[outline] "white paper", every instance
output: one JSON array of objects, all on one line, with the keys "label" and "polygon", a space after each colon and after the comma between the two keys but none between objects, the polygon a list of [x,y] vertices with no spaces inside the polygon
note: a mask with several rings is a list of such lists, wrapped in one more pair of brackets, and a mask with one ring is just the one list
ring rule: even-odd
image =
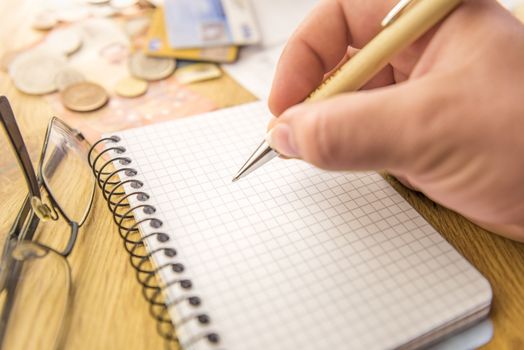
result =
[{"label": "white paper", "polygon": [[[168,242],[159,242],[153,237],[147,241],[152,252],[166,246],[176,249],[177,255],[171,259],[160,253],[152,255],[159,267],[173,261],[183,263],[187,268],[181,276],[166,268],[160,273],[165,283],[182,278],[192,279],[194,287],[185,291],[175,286],[167,290],[168,300],[182,300],[182,296],[197,295],[202,299],[202,306],[195,309],[183,301],[171,308],[176,324],[198,312],[208,314],[212,321],[208,327],[187,321],[176,330],[184,343],[204,332],[215,331],[222,339],[219,349],[387,349],[396,348],[445,324],[452,323],[467,314],[486,309],[492,299],[488,282],[412,208],[380,175],[373,173],[325,172],[300,161],[275,159],[240,181],[232,183],[231,178],[262,138],[270,114],[262,101],[186,119],[164,123],[118,133],[132,163],[126,166],[137,170],[136,178],[145,184],[140,190],[151,195],[147,203],[157,209],[151,216],[138,209],[134,214],[139,221],[152,216],[163,222],[161,229],[152,229],[146,221],[141,227],[144,235],[160,230],[171,237]],[[195,345],[195,349],[208,349],[203,341]]]}]

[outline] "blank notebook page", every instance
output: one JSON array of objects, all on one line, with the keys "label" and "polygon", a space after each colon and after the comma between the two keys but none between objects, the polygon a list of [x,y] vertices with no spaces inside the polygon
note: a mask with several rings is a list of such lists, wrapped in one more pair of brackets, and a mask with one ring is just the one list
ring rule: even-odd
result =
[{"label": "blank notebook page", "polygon": [[[263,138],[269,115],[264,103],[259,102],[189,118],[126,131],[119,133],[131,162],[151,199],[147,202],[157,208],[154,216],[163,221],[162,231],[171,235],[168,242],[148,241],[149,249],[155,249],[164,245],[176,248],[177,256],[173,259],[184,264],[186,268],[182,275],[193,282],[191,293],[200,297],[203,305],[197,310],[210,316],[211,323],[205,326],[183,320],[196,312],[186,303],[179,303],[171,309],[175,323],[185,323],[177,328],[182,343],[188,345],[203,330],[211,329],[220,336],[220,343],[209,348],[232,349],[385,349],[395,348],[489,306],[492,292],[487,281],[460,255],[377,173],[325,172],[298,160],[275,159],[240,181],[232,183],[232,177]],[[174,285],[167,292],[168,299],[175,301],[184,291]],[[161,275],[165,282],[180,276],[164,269]],[[159,267],[170,258],[156,254],[156,263]],[[208,343],[197,341],[192,348],[207,348]],[[148,215],[138,211],[134,215],[140,218]],[[151,232],[151,227],[143,227],[143,233]]]}]

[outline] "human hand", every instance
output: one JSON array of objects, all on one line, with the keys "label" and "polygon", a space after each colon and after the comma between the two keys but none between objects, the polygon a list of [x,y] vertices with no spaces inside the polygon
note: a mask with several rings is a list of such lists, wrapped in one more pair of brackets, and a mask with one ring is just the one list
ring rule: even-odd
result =
[{"label": "human hand", "polygon": [[301,103],[343,59],[365,45],[380,29],[379,22],[397,1],[324,0],[320,3],[289,40],[278,65],[269,100],[269,107],[276,118],[270,122],[270,144],[284,156],[300,158],[326,170],[358,170],[385,169],[410,186],[421,191],[434,200],[458,212],[486,229],[524,242],[524,99],[524,26],[494,0],[467,0],[439,25],[391,60],[390,64],[358,92],[342,94],[324,101]]}]

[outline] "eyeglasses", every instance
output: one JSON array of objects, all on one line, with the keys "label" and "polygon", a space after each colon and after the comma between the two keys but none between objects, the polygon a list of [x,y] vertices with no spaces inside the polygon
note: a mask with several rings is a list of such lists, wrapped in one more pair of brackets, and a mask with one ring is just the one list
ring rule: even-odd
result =
[{"label": "eyeglasses", "polygon": [[[0,270],[0,349],[44,348],[49,349],[58,348],[62,345],[64,331],[68,324],[67,319],[71,298],[71,272],[67,257],[74,247],[80,227],[85,223],[93,203],[95,183],[87,160],[90,146],[81,133],[73,129],[57,118],[52,118],[48,126],[38,164],[38,174],[36,174],[28,151],[7,98],[0,95],[0,121],[6,133],[0,132],[0,145],[2,152],[0,163],[1,176],[7,178],[9,193],[1,193],[2,209],[19,208],[17,215],[11,215],[12,223],[5,217],[0,220],[0,238],[4,239]],[[53,224],[51,237],[42,237],[37,229],[41,221],[67,222],[67,227]],[[19,166],[13,167],[15,158]]]}]

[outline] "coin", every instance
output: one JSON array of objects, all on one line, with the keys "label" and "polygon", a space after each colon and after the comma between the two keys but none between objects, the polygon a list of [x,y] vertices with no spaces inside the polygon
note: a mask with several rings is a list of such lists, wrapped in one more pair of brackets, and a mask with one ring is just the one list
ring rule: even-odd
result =
[{"label": "coin", "polygon": [[72,54],[79,49],[82,43],[82,39],[77,31],[73,29],[62,29],[58,30],[55,30],[48,34],[42,46],[51,51],[62,53],[68,55]]},{"label": "coin", "polygon": [[138,0],[111,0],[110,3],[111,6],[117,9],[123,9],[136,5],[138,2]]},{"label": "coin", "polygon": [[55,16],[51,12],[47,11],[42,11],[37,14],[33,20],[32,24],[32,28],[38,30],[49,30],[56,26],[57,22],[58,22]]},{"label": "coin", "polygon": [[93,111],[100,108],[106,104],[109,98],[107,93],[104,88],[97,84],[90,82],[80,82],[69,86],[60,93],[61,100],[65,107],[73,111],[80,112],[86,112]]},{"label": "coin", "polygon": [[75,69],[70,67],[64,67],[58,71],[55,77],[55,84],[58,90],[62,91],[69,86],[78,83],[83,82],[86,80],[82,73]]},{"label": "coin", "polygon": [[144,94],[148,89],[148,85],[147,81],[142,80],[131,77],[127,77],[120,80],[115,86],[115,92],[122,97],[126,97],[131,98],[140,96]]},{"label": "coin", "polygon": [[114,8],[108,5],[96,5],[98,6],[93,6],[89,8],[89,11],[92,17],[111,17],[115,15],[118,11]]},{"label": "coin", "polygon": [[9,74],[13,80],[14,85],[20,90],[25,93],[38,95],[52,92],[56,90],[55,77],[58,71],[66,65],[66,58],[62,55],[41,50],[32,50],[17,56],[12,62],[9,67]]},{"label": "coin", "polygon": [[141,52],[136,52],[131,55],[129,62],[129,68],[130,72],[134,77],[150,81],[153,81],[163,79],[171,75],[175,69],[176,63],[174,59],[166,58],[150,57]]},{"label": "coin", "polygon": [[64,22],[69,23],[77,22],[88,17],[89,15],[89,11],[87,7],[79,5],[71,4],[71,6],[63,6],[55,11],[56,18],[60,21]]}]

